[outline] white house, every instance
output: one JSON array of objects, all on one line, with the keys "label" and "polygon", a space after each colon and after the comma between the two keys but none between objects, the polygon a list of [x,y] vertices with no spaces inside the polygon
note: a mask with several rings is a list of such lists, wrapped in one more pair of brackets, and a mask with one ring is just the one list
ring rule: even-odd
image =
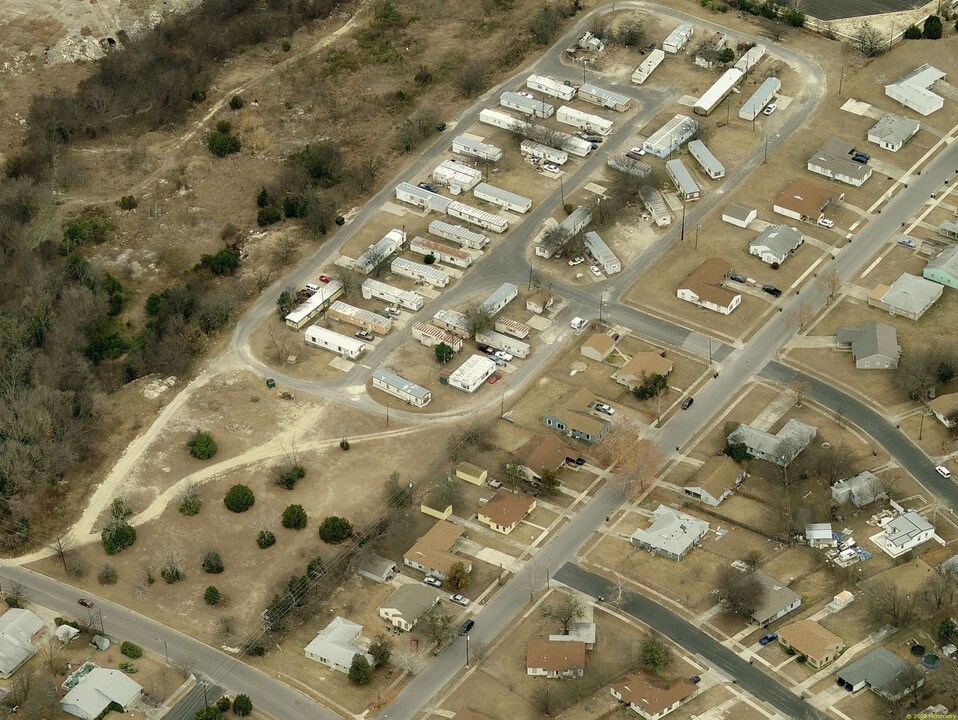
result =
[{"label": "white house", "polygon": [[920,122],[904,116],[890,113],[886,113],[879,120],[868,132],[867,140],[895,153],[920,130]]},{"label": "white house", "polygon": [[393,627],[401,631],[409,632],[428,611],[440,601],[440,596],[433,588],[420,583],[406,583],[400,587],[387,598],[379,608],[379,615]]},{"label": "white house", "polygon": [[731,265],[722,258],[710,258],[705,261],[685,279],[684,283],[677,289],[677,297],[681,299],[722,314],[729,315],[741,302],[742,296],[724,287],[722,283],[731,271]]},{"label": "white house", "polygon": [[496,371],[496,363],[482,355],[475,354],[466,359],[454,372],[450,374],[447,380],[449,386],[470,393],[474,392]]},{"label": "white house", "polygon": [[795,227],[779,224],[781,225],[770,225],[749,243],[749,253],[761,258],[763,262],[773,266],[781,264],[804,243],[804,235]]},{"label": "white house", "polygon": [[883,532],[871,537],[872,541],[891,557],[896,558],[935,537],[935,527],[915,511],[908,511],[899,515],[885,525]]},{"label": "white house", "polygon": [[645,720],[659,720],[693,698],[698,692],[698,685],[683,677],[668,682],[656,675],[640,670],[635,670],[624,677],[610,687],[611,695]]},{"label": "white house", "polygon": [[398,375],[387,370],[377,369],[372,373],[372,386],[398,398],[416,407],[423,407],[431,401],[431,392],[427,389],[409,381]]},{"label": "white house", "polygon": [[687,514],[674,510],[660,504],[653,512],[654,520],[649,528],[636,530],[631,537],[632,544],[638,547],[674,560],[681,560],[705,535],[709,529],[709,523]]},{"label": "white house", "polygon": [[100,717],[115,703],[125,710],[129,709],[141,696],[143,688],[121,670],[101,668],[95,666],[87,671],[91,663],[87,663],[70,676],[64,684],[65,688],[76,682],[67,694],[60,701],[61,710],[84,720],[93,720]]},{"label": "white house", "polygon": [[305,332],[305,342],[310,345],[331,351],[344,357],[353,360],[359,357],[365,347],[365,343],[355,338],[346,336],[328,329],[314,325],[307,328]]},{"label": "white house", "polygon": [[343,673],[348,673],[354,656],[358,654],[364,656],[368,663],[373,666],[374,658],[356,644],[362,633],[364,627],[337,615],[306,647],[304,652],[307,658],[319,662]]}]

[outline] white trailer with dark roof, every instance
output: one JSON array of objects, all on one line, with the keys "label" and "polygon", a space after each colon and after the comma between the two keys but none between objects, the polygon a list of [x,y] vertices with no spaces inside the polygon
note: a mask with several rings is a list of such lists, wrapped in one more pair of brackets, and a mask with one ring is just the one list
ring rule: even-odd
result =
[{"label": "white trailer with dark roof", "polygon": [[568,161],[568,155],[565,151],[553,148],[532,140],[526,138],[520,145],[520,152],[525,156],[553,163],[557,165],[561,165]]},{"label": "white trailer with dark roof", "polygon": [[378,369],[372,373],[372,386],[401,399],[408,403],[417,407],[423,407],[431,401],[431,395],[430,391],[396,374],[386,370]]},{"label": "white trailer with dark roof", "polygon": [[622,268],[621,263],[613,251],[607,245],[597,233],[591,231],[584,234],[584,242],[590,254],[595,261],[602,266],[603,270],[608,274],[614,274],[620,272]]},{"label": "white trailer with dark roof", "polygon": [[471,157],[475,157],[486,161],[497,162],[502,158],[503,153],[502,149],[494,145],[481,142],[465,136],[461,135],[453,140],[452,147],[452,151],[457,154]]},{"label": "white trailer with dark roof", "polygon": [[481,183],[474,188],[474,196],[479,199],[499,206],[505,209],[521,213],[527,212],[531,209],[532,203],[531,199],[491,185],[487,183]]},{"label": "white trailer with dark roof", "polygon": [[583,112],[567,106],[561,106],[557,112],[556,117],[558,122],[576,127],[587,132],[593,132],[603,135],[609,135],[613,127],[613,122],[598,116]]},{"label": "white trailer with dark roof", "polygon": [[327,311],[327,317],[335,319],[381,335],[385,335],[391,330],[392,319],[371,311],[353,306],[341,301],[335,301]]},{"label": "white trailer with dark roof", "polygon": [[677,159],[666,161],[666,169],[667,173],[672,180],[680,196],[685,200],[694,200],[700,197],[701,191],[682,161]]},{"label": "white trailer with dark roof", "polygon": [[534,75],[530,75],[527,79],[526,84],[529,89],[566,101],[572,100],[575,96],[577,91],[576,87],[546,76]]},{"label": "white trailer with dark roof", "polygon": [[552,116],[555,110],[554,106],[546,102],[527,97],[516,92],[506,91],[500,97],[500,106],[520,112],[527,116],[532,117],[547,118]]},{"label": "white trailer with dark roof", "polygon": [[439,220],[435,220],[430,222],[428,229],[430,233],[442,238],[454,241],[458,243],[463,247],[473,249],[480,250],[490,242],[488,236],[473,231],[460,225],[456,225]]},{"label": "white trailer with dark roof", "polygon": [[712,179],[720,179],[726,175],[726,170],[724,166],[711,152],[701,140],[694,140],[688,143],[688,149],[690,154],[700,165],[703,171]]},{"label": "white trailer with dark roof", "polygon": [[633,73],[631,79],[634,84],[643,84],[651,74],[661,63],[665,57],[665,52],[658,48],[651,51],[648,56]]},{"label": "white trailer with dark roof", "polygon": [[402,306],[412,311],[419,311],[424,305],[424,297],[418,293],[401,289],[372,279],[365,279],[362,284],[361,289],[363,298],[368,300],[375,298],[383,300],[391,304]]},{"label": "white trailer with dark roof", "polygon": [[521,128],[522,121],[506,112],[494,109],[484,109],[480,111],[479,119],[480,123],[489,125],[507,130],[511,132],[516,132]]}]

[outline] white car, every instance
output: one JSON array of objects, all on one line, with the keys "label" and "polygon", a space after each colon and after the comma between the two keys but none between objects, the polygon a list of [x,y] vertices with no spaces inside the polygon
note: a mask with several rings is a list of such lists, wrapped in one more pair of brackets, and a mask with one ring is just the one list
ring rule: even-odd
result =
[{"label": "white car", "polygon": [[600,403],[596,403],[593,408],[598,412],[611,416],[615,414],[615,409],[610,406],[606,404]]},{"label": "white car", "polygon": [[777,105],[775,103],[771,103],[763,109],[763,115],[769,116],[773,114],[777,109]]},{"label": "white car", "polygon": [[567,264],[571,267],[574,267],[581,264],[585,261],[583,257],[580,256],[570,259]]},{"label": "white car", "polygon": [[543,166],[546,171],[553,173],[561,172],[559,166],[553,163],[547,163]]},{"label": "white car", "polygon": [[515,358],[513,355],[505,351],[500,350],[495,352],[495,356],[507,362],[511,361]]},{"label": "white car", "polygon": [[470,602],[469,600],[460,594],[454,594],[449,597],[450,601],[464,607],[468,606]]},{"label": "white car", "polygon": [[950,479],[952,474],[946,467],[942,466],[936,466],[935,470],[945,479]]},{"label": "white car", "polygon": [[629,152],[637,155],[642,156],[646,154],[646,150],[644,148],[640,147],[632,147]]},{"label": "white car", "polygon": [[441,588],[442,584],[441,580],[432,576],[427,576],[421,581],[426,585],[437,588]]},{"label": "white car", "polygon": [[823,217],[817,221],[818,225],[825,228],[833,228],[835,224],[832,220]]},{"label": "white car", "polygon": [[592,274],[596,277],[600,278],[603,276],[600,268],[596,265],[592,265],[589,269]]},{"label": "white car", "polygon": [[401,309],[397,306],[388,306],[384,309],[387,313],[393,316],[397,316],[401,315]]},{"label": "white car", "polygon": [[569,326],[574,330],[579,330],[585,327],[588,323],[588,321],[580,317],[574,317]]},{"label": "white car", "polygon": [[517,94],[523,97],[530,99],[534,99],[534,97],[531,93],[524,91],[519,91]]}]

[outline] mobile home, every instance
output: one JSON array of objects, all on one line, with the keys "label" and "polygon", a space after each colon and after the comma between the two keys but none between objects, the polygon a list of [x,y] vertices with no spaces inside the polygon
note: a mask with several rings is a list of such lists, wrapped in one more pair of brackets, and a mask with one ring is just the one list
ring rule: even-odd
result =
[{"label": "mobile home", "polygon": [[305,342],[310,345],[331,351],[344,357],[353,360],[359,357],[365,347],[365,343],[354,338],[340,334],[328,329],[313,325],[307,328],[305,332]]},{"label": "mobile home", "polygon": [[535,75],[530,75],[527,79],[526,86],[535,91],[566,101],[572,100],[576,94],[576,88],[570,84],[564,83],[545,76]]},{"label": "mobile home", "polygon": [[586,113],[567,106],[561,106],[557,112],[556,119],[561,123],[573,126],[588,132],[593,132],[603,135],[609,135],[613,127],[613,122],[605,119],[598,116]]}]

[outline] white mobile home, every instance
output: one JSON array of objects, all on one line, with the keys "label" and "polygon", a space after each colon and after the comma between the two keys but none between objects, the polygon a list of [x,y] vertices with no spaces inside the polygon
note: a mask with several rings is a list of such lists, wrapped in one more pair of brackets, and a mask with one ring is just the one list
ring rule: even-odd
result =
[{"label": "white mobile home", "polygon": [[452,189],[454,195],[456,188],[467,191],[475,187],[482,179],[482,172],[478,169],[453,159],[444,161],[432,171],[432,178],[435,183],[448,186]]},{"label": "white mobile home", "polygon": [[401,399],[408,403],[417,407],[423,407],[431,401],[431,395],[430,391],[392,372],[382,369],[373,371],[372,378],[372,386]]},{"label": "white mobile home", "polygon": [[694,140],[689,142],[688,149],[691,156],[698,161],[703,171],[712,179],[719,179],[725,176],[726,170],[724,166],[711,152],[701,140]]},{"label": "white mobile home", "polygon": [[527,139],[522,141],[520,148],[521,153],[525,156],[547,161],[559,165],[564,164],[568,159],[568,155],[565,151],[552,148],[532,140]]},{"label": "white mobile home", "polygon": [[573,126],[588,132],[593,132],[603,135],[608,135],[612,132],[613,122],[605,119],[598,116],[586,113],[567,106],[561,106],[557,112],[556,119],[561,123]]},{"label": "white mobile home", "polygon": [[495,331],[488,330],[476,334],[476,342],[488,345],[496,349],[506,351],[518,357],[523,358],[527,357],[530,351],[530,346],[526,343],[516,339]]},{"label": "white mobile home", "polygon": [[567,235],[574,235],[582,230],[591,222],[592,218],[591,210],[584,206],[579,206],[567,217],[563,221],[559,223],[559,227],[564,230]]},{"label": "white mobile home", "polygon": [[680,196],[685,200],[694,200],[700,198],[700,189],[680,159],[666,161],[666,170],[675,185]]},{"label": "white mobile home", "polygon": [[643,142],[643,150],[659,158],[664,158],[679,148],[697,133],[699,128],[698,122],[689,116],[680,114],[675,116]]},{"label": "white mobile home", "polygon": [[335,301],[327,311],[327,316],[375,333],[379,335],[386,335],[391,329],[392,319],[368,310],[359,308],[340,301]]},{"label": "white mobile home", "polygon": [[757,44],[744,53],[735,64],[733,67],[743,72],[746,76],[750,70],[763,58],[766,53],[766,46]]},{"label": "white mobile home", "polygon": [[332,280],[328,283],[320,286],[318,291],[291,312],[285,316],[285,322],[288,326],[298,329],[302,328],[326,308],[338,297],[343,293],[343,284],[336,280]]},{"label": "white mobile home", "polygon": [[447,214],[488,230],[498,233],[503,233],[508,229],[509,225],[508,219],[503,217],[465,204],[460,202],[452,202],[447,208]]},{"label": "white mobile home", "polygon": [[534,117],[547,118],[552,116],[555,110],[554,106],[548,103],[533,98],[527,97],[516,92],[506,91],[500,97],[500,106],[520,112],[527,116]]},{"label": "white mobile home", "polygon": [[613,251],[607,245],[597,233],[593,232],[587,232],[584,236],[584,242],[590,254],[603,268],[607,274],[614,274],[620,272],[622,268],[621,263]]},{"label": "white mobile home", "polygon": [[928,115],[942,108],[944,103],[943,98],[928,90],[934,83],[945,78],[946,73],[928,64],[924,64],[913,71],[901,77],[895,82],[885,86],[886,95],[924,116]]},{"label": "white mobile home", "polygon": [[555,135],[558,140],[557,144],[560,144],[560,149],[577,156],[582,157],[586,156],[592,151],[593,147],[592,143],[588,141],[570,134],[557,131]]},{"label": "white mobile home", "polygon": [[484,109],[480,111],[479,121],[481,123],[505,129],[511,132],[517,132],[521,126],[521,121],[508,113],[494,109]]},{"label": "white mobile home", "polygon": [[694,26],[688,23],[681,23],[671,32],[663,42],[662,50],[667,53],[673,54],[677,53],[685,47],[694,33]]},{"label": "white mobile home", "polygon": [[566,84],[549,77],[537,75],[530,75],[527,79],[526,84],[528,88],[565,101],[568,101],[574,98],[576,94],[576,88],[570,84]]},{"label": "white mobile home", "polygon": [[410,183],[402,182],[397,185],[395,193],[398,200],[423,209],[427,211],[436,211],[445,213],[448,206],[452,200],[441,195],[424,189]]},{"label": "white mobile home", "polygon": [[452,147],[452,151],[457,154],[473,157],[492,162],[497,162],[502,159],[503,151],[496,146],[478,141],[460,134],[453,140]]},{"label": "white mobile home", "polygon": [[328,329],[313,325],[307,328],[305,332],[305,342],[310,345],[331,351],[351,360],[359,357],[365,347],[365,343],[354,338],[340,334]]},{"label": "white mobile home", "polygon": [[531,199],[522,196],[486,183],[480,183],[474,190],[474,196],[479,199],[495,204],[507,210],[524,213],[531,209],[532,203]]},{"label": "white mobile home", "polygon": [[639,66],[632,75],[631,79],[634,84],[643,84],[651,74],[661,63],[665,57],[665,52],[660,49],[653,49],[648,56]]},{"label": "white mobile home", "polygon": [[392,304],[401,306],[413,311],[417,311],[421,309],[424,303],[424,297],[418,293],[401,289],[372,279],[367,279],[362,282],[361,291],[364,299],[378,298]]},{"label": "white mobile home", "polygon": [[517,296],[518,292],[517,286],[511,283],[504,283],[484,301],[479,305],[479,309],[485,311],[491,316],[497,314]]},{"label": "white mobile home", "polygon": [[531,333],[531,328],[523,323],[507,318],[496,318],[494,325],[494,329],[499,332],[521,339],[527,338]]},{"label": "white mobile home", "polygon": [[354,267],[367,274],[393,254],[401,249],[406,239],[405,231],[398,229],[393,229],[375,244],[369,246],[368,250],[361,255],[354,262]]},{"label": "white mobile home", "polygon": [[481,249],[489,242],[489,238],[483,234],[472,231],[465,227],[448,223],[438,220],[430,221],[428,228],[429,232],[440,237],[457,242],[463,247],[467,247],[473,249]]},{"label": "white mobile home", "polygon": [[462,338],[439,327],[422,322],[415,322],[412,328],[412,337],[427,347],[434,347],[443,343],[449,345],[455,353],[461,351],[463,344]]},{"label": "white mobile home", "polygon": [[455,311],[442,309],[436,312],[433,318],[433,323],[439,327],[466,339],[470,338],[472,334],[470,328],[469,320],[461,313]]},{"label": "white mobile home", "polygon": [[751,121],[760,115],[764,109],[774,98],[781,88],[781,81],[775,77],[770,77],[765,80],[746,102],[741,107],[738,114],[740,119]]},{"label": "white mobile home", "polygon": [[462,365],[449,375],[447,381],[448,385],[468,393],[472,393],[481,386],[496,370],[496,363],[483,355],[471,355]]},{"label": "white mobile home", "polygon": [[450,281],[450,276],[440,269],[433,266],[413,262],[401,257],[393,260],[391,266],[391,270],[394,274],[410,278],[419,282],[424,282],[435,287],[446,287]]},{"label": "white mobile home", "polygon": [[631,98],[627,95],[606,89],[587,83],[579,87],[577,95],[579,99],[592,104],[619,112],[624,112],[630,108]]},{"label": "white mobile home", "polygon": [[695,114],[707,116],[724,100],[741,81],[744,75],[743,71],[736,68],[730,68],[700,97],[693,107]]},{"label": "white mobile home", "polygon": [[473,259],[471,254],[460,249],[452,247],[440,242],[421,237],[415,237],[410,244],[410,250],[425,257],[432,256],[439,261],[451,265],[464,268],[471,266]]},{"label": "white mobile home", "polygon": [[673,219],[668,207],[659,191],[649,187],[640,188],[639,195],[641,201],[651,216],[657,227],[664,227],[669,225]]}]

